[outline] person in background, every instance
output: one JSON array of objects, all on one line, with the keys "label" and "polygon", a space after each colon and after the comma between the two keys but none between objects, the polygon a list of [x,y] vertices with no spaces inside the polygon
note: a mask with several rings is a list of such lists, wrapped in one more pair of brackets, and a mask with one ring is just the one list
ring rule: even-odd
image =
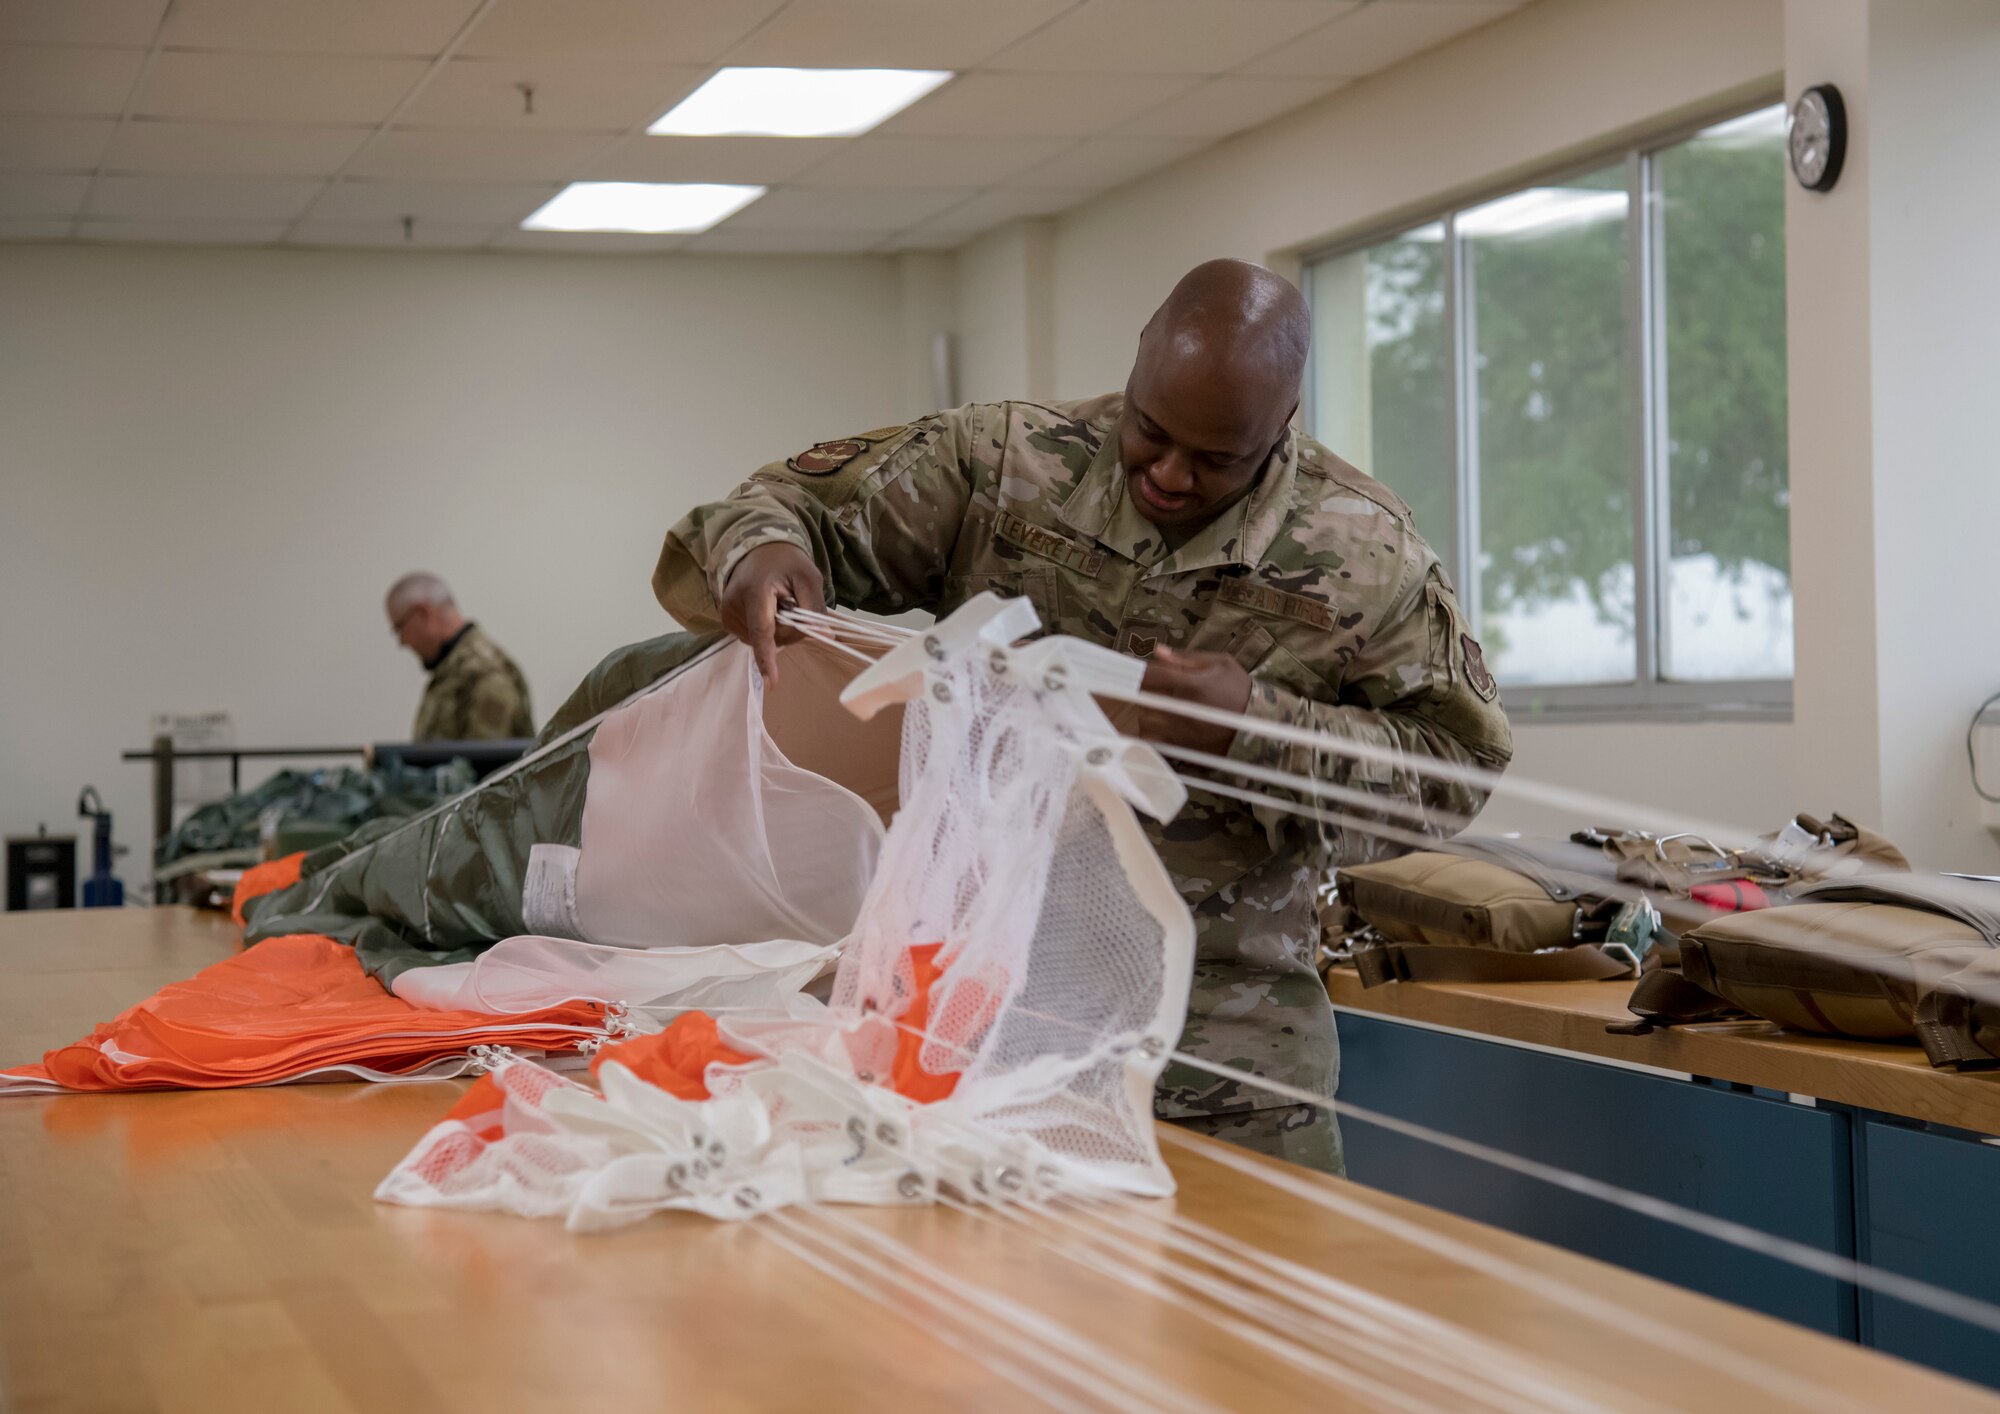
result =
[{"label": "person in background", "polygon": [[456,741],[526,738],[535,735],[529,691],[519,667],[458,607],[448,586],[435,574],[420,572],[404,575],[389,590],[384,608],[399,643],[416,655],[430,674],[412,729],[412,739]]}]

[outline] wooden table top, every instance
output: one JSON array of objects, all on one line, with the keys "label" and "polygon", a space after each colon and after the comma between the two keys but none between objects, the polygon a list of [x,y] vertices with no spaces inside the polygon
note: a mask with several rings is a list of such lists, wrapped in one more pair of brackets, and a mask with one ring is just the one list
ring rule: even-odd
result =
[{"label": "wooden table top", "polygon": [[1876,1042],[1790,1032],[1764,1021],[1715,1022],[1662,1029],[1640,1036],[1607,1033],[1606,1023],[1634,1019],[1626,1006],[1633,984],[1621,981],[1477,983],[1391,983],[1364,989],[1354,971],[1338,967],[1327,974],[1329,992],[1336,1006],[1473,1033],[1819,1098],[1987,1134],[2000,1135],[2000,1071],[1960,1072],[1932,1069],[1920,1045]]},{"label": "wooden table top", "polygon": [[[0,1408],[31,1410],[319,1411],[627,1409],[1035,1408],[1041,1401],[994,1369],[1008,1360],[1062,1380],[1073,1407],[1361,1408],[1407,1393],[1418,1407],[1474,1408],[1514,1370],[1517,1407],[1778,1408],[2000,1409],[2000,1398],[1916,1367],[1497,1230],[1170,1131],[1163,1147],[1181,1185],[1176,1199],[1006,1218],[941,1209],[802,1209],[733,1226],[673,1213],[608,1236],[574,1237],[555,1222],[377,1206],[371,1188],[459,1093],[457,1082],[0,1099]],[[234,947],[235,929],[182,909],[0,917],[0,1061],[24,1060]],[[844,1243],[873,1261],[806,1263],[783,1243]],[[1297,1265],[1269,1286],[1249,1280],[1249,1248]],[[1242,1244],[1219,1266],[1187,1261],[1187,1243]],[[1042,1339],[1002,1338],[1008,1320],[1051,1323]],[[1271,1307],[1284,1292],[1305,1292],[1306,1310]],[[1378,1323],[1360,1338],[1328,1320]],[[1271,1353],[1273,1339],[1295,1344],[1290,1362]]]}]

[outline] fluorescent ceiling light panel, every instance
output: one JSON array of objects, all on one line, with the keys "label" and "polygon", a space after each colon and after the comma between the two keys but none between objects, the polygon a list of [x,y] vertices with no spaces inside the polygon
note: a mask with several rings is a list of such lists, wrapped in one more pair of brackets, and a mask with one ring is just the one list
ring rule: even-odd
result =
[{"label": "fluorescent ceiling light panel", "polygon": [[954,77],[950,71],[887,69],[833,69],[724,67],[647,129],[651,135],[740,135],[794,137],[856,136],[865,133]]},{"label": "fluorescent ceiling light panel", "polygon": [[766,187],[750,185],[610,182],[573,182],[520,224],[523,230],[649,233],[693,233],[704,232],[765,194]]}]

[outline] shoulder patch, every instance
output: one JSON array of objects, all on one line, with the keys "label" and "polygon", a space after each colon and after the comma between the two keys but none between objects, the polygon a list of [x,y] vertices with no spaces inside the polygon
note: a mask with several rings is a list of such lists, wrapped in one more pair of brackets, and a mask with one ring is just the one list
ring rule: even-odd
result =
[{"label": "shoulder patch", "polygon": [[1494,699],[1498,685],[1484,661],[1482,646],[1468,633],[1461,632],[1459,636],[1461,653],[1468,681],[1482,699],[1489,702]]},{"label": "shoulder patch", "polygon": [[810,476],[832,475],[873,446],[873,438],[855,437],[819,443],[788,459],[786,465],[794,473]]}]

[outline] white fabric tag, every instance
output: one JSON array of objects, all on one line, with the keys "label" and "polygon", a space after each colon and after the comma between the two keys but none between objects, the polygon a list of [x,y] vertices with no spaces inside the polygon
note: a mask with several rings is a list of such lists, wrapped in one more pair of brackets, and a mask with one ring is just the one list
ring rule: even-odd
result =
[{"label": "white fabric tag", "polygon": [[576,915],[576,880],[580,850],[576,847],[538,842],[531,847],[524,883],[522,909],[525,928],[531,933],[576,940],[584,939]]}]

